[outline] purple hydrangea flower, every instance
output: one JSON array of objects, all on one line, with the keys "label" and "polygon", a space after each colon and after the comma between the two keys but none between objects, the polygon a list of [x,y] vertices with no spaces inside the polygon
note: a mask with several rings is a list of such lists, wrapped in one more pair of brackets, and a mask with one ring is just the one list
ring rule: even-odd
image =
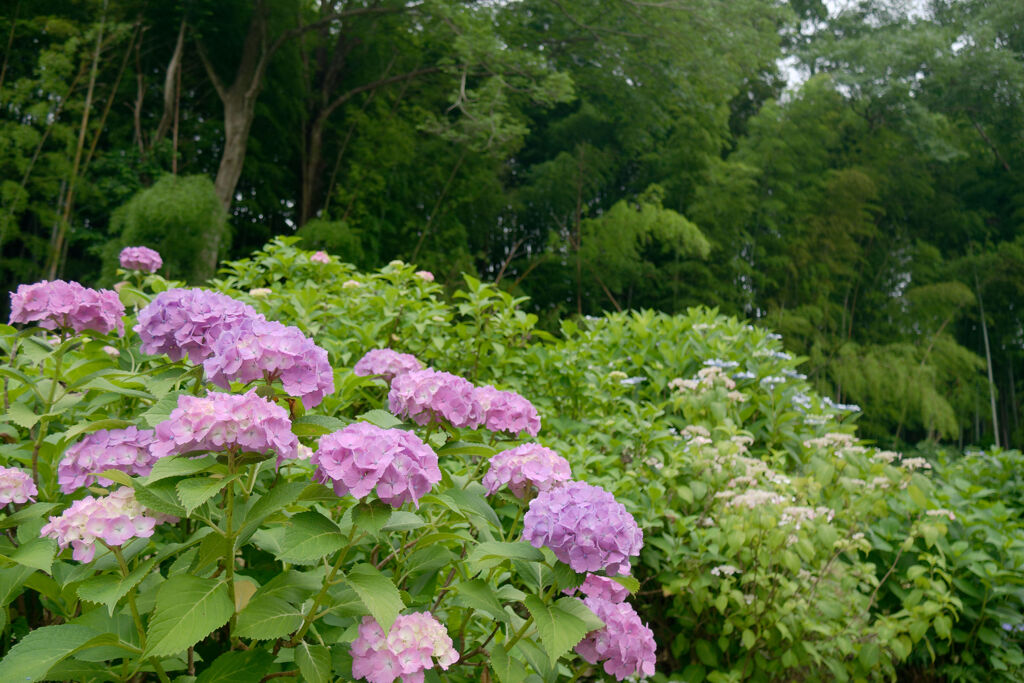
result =
[{"label": "purple hydrangea flower", "polygon": [[617,603],[597,597],[589,597],[583,600],[587,607],[606,624],[603,628],[590,632],[575,648],[576,652],[587,661],[594,665],[604,660],[604,670],[621,681],[627,677],[638,675],[642,678],[655,675],[656,645],[652,631],[643,622],[633,607],[623,602]]},{"label": "purple hydrangea flower", "polygon": [[253,390],[243,395],[234,395],[214,392],[205,397],[179,396],[177,406],[165,421],[158,424],[155,429],[156,438],[150,449],[156,458],[200,451],[224,452],[230,450],[263,453],[276,453],[278,465],[284,460],[297,458],[298,440],[291,431],[291,425],[287,411],[282,407],[259,396]]},{"label": "purple hydrangea flower", "polygon": [[36,485],[30,475],[18,468],[0,467],[0,507],[12,503],[22,504],[34,499],[38,492]]},{"label": "purple hydrangea flower", "polygon": [[330,258],[328,254],[324,251],[317,251],[310,257],[310,261],[316,263],[322,264],[326,264],[330,262]]},{"label": "purple hydrangea flower", "polygon": [[213,342],[211,355],[202,363],[209,382],[228,390],[232,379],[246,383],[263,378],[270,380],[280,379],[286,392],[290,395],[300,397],[305,408],[309,409],[321,403],[324,396],[334,392],[333,372],[328,360],[327,352],[304,335],[298,328],[284,325],[278,322],[258,319],[246,319],[224,329]]},{"label": "purple hydrangea flower", "polygon": [[213,353],[213,343],[220,333],[244,320],[264,320],[263,316],[247,305],[220,293],[199,289],[174,289],[158,294],[150,304],[139,311],[137,324],[133,329],[140,335],[142,352],[149,354],[165,354],[175,361],[181,360],[186,354],[193,363],[200,363]]},{"label": "purple hydrangea flower", "polygon": [[142,271],[152,273],[157,271],[163,264],[160,254],[155,250],[145,247],[126,247],[120,253],[119,258],[120,266],[127,270],[131,270]]},{"label": "purple hydrangea flower", "polygon": [[359,376],[368,376],[379,375],[389,383],[398,375],[423,369],[423,363],[414,356],[410,354],[399,353],[390,349],[375,349],[366,353],[354,366],[354,373]]},{"label": "purple hydrangea flower", "polygon": [[61,548],[74,547],[73,559],[86,563],[94,559],[95,543],[98,539],[110,546],[120,546],[132,538],[138,537],[145,538],[150,537],[156,524],[166,522],[177,522],[177,518],[155,513],[146,509],[136,501],[133,488],[122,487],[107,496],[99,498],[88,496],[75,502],[59,516],[51,516],[48,523],[40,531],[40,535],[56,538]]},{"label": "purple hydrangea flower", "polygon": [[628,574],[630,567],[629,557],[638,555],[643,543],[643,535],[633,518],[611,493],[597,486],[575,481],[542,492],[531,502],[523,520],[524,526],[523,537],[535,547],[548,546],[556,557],[578,573],[604,570],[610,574]]},{"label": "purple hydrangea flower", "polygon": [[423,671],[433,668],[435,659],[438,666],[445,670],[460,659],[446,630],[428,611],[397,616],[387,636],[377,621],[368,616],[364,617],[358,629],[358,636],[351,646],[353,676],[374,683],[393,683],[395,678],[400,678],[403,683],[421,683],[424,679]]},{"label": "purple hydrangea flower", "polygon": [[571,470],[568,461],[550,449],[536,444],[528,443],[496,454],[489,459],[490,468],[481,481],[489,494],[493,494],[505,485],[518,498],[523,498],[531,485],[539,491],[545,491],[571,478]]},{"label": "purple hydrangea flower", "polygon": [[456,428],[468,427],[475,429],[483,420],[481,408],[474,398],[474,387],[467,379],[428,368],[399,375],[393,379],[389,395],[390,411],[397,416],[410,419],[420,425],[425,425],[432,421],[446,420]]},{"label": "purple hydrangea flower", "polygon": [[410,499],[418,507],[418,500],[431,490],[432,486],[441,480],[437,457],[432,449],[411,432],[398,429],[385,429],[360,421],[321,438],[311,461],[316,467],[315,479],[322,483],[331,483],[338,496],[349,494],[360,500],[375,489],[380,500],[397,508]]},{"label": "purple hydrangea flower", "polygon": [[92,330],[105,334],[116,330],[121,337],[124,333],[124,307],[115,291],[89,289],[76,282],[66,282],[62,280],[54,280],[19,286],[16,292],[11,293],[11,305],[10,324],[37,322],[39,326],[49,330],[69,329],[77,333]]},{"label": "purple hydrangea flower", "polygon": [[540,429],[540,417],[535,407],[526,399],[517,393],[510,391],[499,391],[491,385],[475,388],[475,399],[480,404],[483,415],[484,426],[491,431],[504,431],[515,435],[524,430],[532,436],[536,436]]},{"label": "purple hydrangea flower", "polygon": [[156,459],[149,449],[155,438],[154,430],[140,430],[133,426],[123,429],[99,430],[88,435],[68,448],[58,467],[58,482],[63,493],[67,494],[98,481],[103,486],[109,486],[114,482],[92,473],[113,469],[132,475],[145,476],[149,474]]},{"label": "purple hydrangea flower", "polygon": [[[613,603],[619,603],[624,602],[629,595],[629,590],[618,582],[612,579],[594,574],[587,574],[586,578],[578,590],[588,597],[592,598],[596,598]],[[574,589],[570,589],[566,592],[574,592]]]}]

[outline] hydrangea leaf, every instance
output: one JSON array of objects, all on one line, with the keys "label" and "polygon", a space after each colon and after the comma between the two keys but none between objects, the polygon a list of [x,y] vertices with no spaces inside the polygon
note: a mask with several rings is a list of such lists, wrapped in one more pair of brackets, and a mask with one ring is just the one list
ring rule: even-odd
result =
[{"label": "hydrangea leaf", "polygon": [[239,536],[239,543],[244,543],[255,531],[264,520],[271,515],[296,501],[301,493],[305,490],[306,486],[304,482],[285,482],[278,484],[262,495],[258,497],[245,514]]},{"label": "hydrangea leaf", "polygon": [[339,550],[344,544],[344,538],[337,524],[318,512],[308,511],[293,516],[281,541],[281,551],[277,556],[279,560],[295,564],[311,564]]},{"label": "hydrangea leaf", "polygon": [[180,574],[167,579],[159,588],[156,598],[156,607],[147,631],[147,644],[144,657],[156,657],[169,656],[183,651],[196,643],[227,622],[235,610],[231,601],[227,584],[221,581]]},{"label": "hydrangea leaf", "polygon": [[212,455],[198,458],[191,458],[180,456],[166,456],[156,460],[150,473],[145,480],[147,484],[152,484],[165,478],[180,476],[189,476],[203,472],[217,464],[216,460]]},{"label": "hydrangea leaf", "polygon": [[505,610],[489,584],[481,579],[476,579],[459,583],[453,586],[456,596],[456,601],[489,615],[503,622],[509,622],[509,615]]},{"label": "hydrangea leaf", "polygon": [[303,612],[280,596],[257,594],[239,614],[234,636],[259,640],[270,640],[286,636],[300,627],[303,620]]},{"label": "hydrangea leaf", "polygon": [[532,595],[526,597],[525,604],[534,620],[543,645],[552,663],[579,643],[590,631],[603,627],[603,622],[594,615],[580,600],[573,598],[564,598],[548,606],[540,599]]},{"label": "hydrangea leaf", "polygon": [[416,529],[426,525],[426,522],[419,516],[413,513],[404,511],[395,511],[390,514],[387,522],[382,528],[383,531],[404,531]]},{"label": "hydrangea leaf", "polygon": [[379,501],[362,502],[353,508],[351,514],[352,522],[359,530],[364,531],[371,535],[376,535],[392,517],[393,509],[389,506]]},{"label": "hydrangea leaf", "polygon": [[492,669],[501,683],[520,683],[525,679],[527,674],[525,668],[522,663],[517,660],[510,657],[502,644],[495,644],[490,651],[490,662]]},{"label": "hydrangea leaf", "polygon": [[192,478],[179,481],[176,485],[177,494],[179,499],[189,515],[198,507],[214,496],[227,485],[237,479],[239,475],[233,475],[227,478],[215,477]]},{"label": "hydrangea leaf", "polygon": [[390,429],[402,426],[402,421],[390,413],[379,409],[374,409],[358,416],[358,420],[369,422],[374,425],[384,429]]},{"label": "hydrangea leaf", "polygon": [[230,651],[222,654],[205,670],[198,677],[195,683],[248,683],[259,680],[268,673],[274,662],[274,655],[264,650],[255,648],[245,651]]},{"label": "hydrangea leaf", "polygon": [[300,642],[295,649],[295,661],[298,666],[302,678],[309,683],[329,683],[333,680],[331,652],[328,647]]},{"label": "hydrangea leaf", "polygon": [[369,612],[387,633],[397,616],[404,606],[400,593],[391,580],[370,564],[361,563],[349,570],[346,576],[346,581],[358,595]]},{"label": "hydrangea leaf", "polygon": [[44,678],[53,666],[77,652],[86,648],[101,645],[118,645],[120,641],[114,634],[100,633],[91,628],[74,623],[41,627],[32,631],[10,650],[0,663],[0,680],[34,682]]},{"label": "hydrangea leaf", "polygon": [[544,556],[542,552],[528,543],[520,541],[516,542],[497,542],[491,541],[478,544],[469,555],[468,562],[475,572],[488,569],[506,560],[521,560],[529,562],[544,562]]},{"label": "hydrangea leaf", "polygon": [[107,606],[109,614],[112,616],[117,603],[129,590],[142,581],[156,563],[158,559],[154,557],[145,561],[123,578],[114,574],[103,574],[89,579],[81,583],[77,588],[78,596],[83,600]]},{"label": "hydrangea leaf", "polygon": [[299,417],[292,420],[292,431],[296,436],[305,437],[313,437],[322,436],[344,428],[348,423],[338,418],[322,415],[308,414]]},{"label": "hydrangea leaf", "polygon": [[54,557],[57,551],[56,542],[51,538],[46,537],[31,539],[16,549],[10,554],[9,559],[22,565],[50,573]]}]

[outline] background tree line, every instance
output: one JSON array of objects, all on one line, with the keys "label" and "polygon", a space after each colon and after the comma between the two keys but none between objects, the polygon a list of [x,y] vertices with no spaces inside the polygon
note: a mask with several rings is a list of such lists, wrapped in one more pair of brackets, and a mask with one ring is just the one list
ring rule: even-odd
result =
[{"label": "background tree line", "polygon": [[475,272],[531,299],[543,319],[644,306],[672,312],[703,302],[779,329],[815,383],[837,401],[862,405],[862,432],[887,443],[929,440],[1020,446],[1023,438],[1016,386],[1023,370],[1021,313],[1024,282],[1024,4],[1011,0],[934,1],[923,5],[873,0],[830,12],[821,1],[711,0],[524,0],[509,4],[449,0],[185,0],[2,0],[0,15],[0,279],[5,290],[43,278],[110,281],[117,251],[125,244],[148,244],[164,253],[167,275],[197,282],[213,274],[218,258],[247,254],[273,236],[298,231],[308,243],[364,267],[403,257],[455,282],[462,271]]}]

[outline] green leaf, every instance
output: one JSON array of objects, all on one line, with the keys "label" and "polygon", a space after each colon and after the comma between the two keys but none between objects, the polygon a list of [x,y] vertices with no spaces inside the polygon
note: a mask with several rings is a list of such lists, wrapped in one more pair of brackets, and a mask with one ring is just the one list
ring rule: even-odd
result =
[{"label": "green leaf", "polygon": [[346,581],[358,595],[369,612],[386,633],[404,606],[400,593],[391,580],[370,564],[363,563],[355,566],[346,575]]},{"label": "green leaf", "polygon": [[62,436],[65,441],[69,442],[84,433],[90,433],[101,430],[108,429],[118,429],[130,426],[132,423],[126,420],[113,418],[94,420],[81,423],[67,430]]},{"label": "green leaf", "polygon": [[107,606],[109,614],[113,615],[116,604],[123,597],[146,576],[156,563],[158,559],[154,557],[145,561],[125,577],[113,574],[105,574],[88,579],[77,586],[77,592],[80,598],[87,601]]},{"label": "green leaf", "polygon": [[234,612],[227,583],[213,579],[204,579],[180,573],[168,579],[159,588],[156,598],[156,607],[148,625],[145,657],[156,657],[169,656],[183,651],[201,640],[228,621]]},{"label": "green leaf", "polygon": [[197,508],[215,495],[226,486],[238,478],[237,474],[226,477],[209,477],[185,479],[178,482],[176,487],[178,497],[189,516]]},{"label": "green leaf", "polygon": [[503,645],[495,643],[490,651],[490,662],[492,669],[501,683],[520,683],[525,679],[527,674],[524,665],[517,660],[510,658]]},{"label": "green leaf", "polygon": [[301,610],[280,596],[274,595],[261,595],[259,590],[243,610],[239,613],[234,636],[259,640],[270,640],[284,637],[294,632],[301,626],[304,616]]},{"label": "green leaf", "polygon": [[50,537],[33,539],[22,545],[10,554],[10,559],[24,566],[50,573],[54,557],[57,551],[56,541]]},{"label": "green leaf", "polygon": [[543,645],[552,663],[579,643],[590,631],[598,629],[604,626],[603,622],[594,615],[581,601],[575,598],[564,598],[549,606],[536,596],[530,595],[525,599],[525,604],[534,620]]},{"label": "green leaf", "polygon": [[217,657],[210,666],[199,675],[195,683],[249,683],[259,680],[270,671],[275,659],[274,655],[264,650],[254,648],[246,651],[232,651],[226,652]]},{"label": "green leaf", "polygon": [[61,661],[81,650],[100,645],[118,645],[120,641],[114,634],[100,633],[88,627],[75,624],[63,624],[38,628],[30,632],[17,644],[8,653],[0,663],[0,680],[33,682],[44,678],[51,668]]},{"label": "green leaf", "polygon": [[31,429],[41,417],[37,415],[24,404],[19,402],[15,402],[10,404],[5,417],[16,424],[26,429]]},{"label": "green leaf", "polygon": [[473,483],[466,489],[453,488],[446,490],[444,494],[453,500],[462,512],[480,516],[495,528],[500,529],[501,525],[496,514],[485,499],[485,491],[481,485]]},{"label": "green leaf", "polygon": [[437,451],[438,457],[449,456],[469,456],[490,457],[495,454],[496,449],[485,444],[472,442],[460,441],[454,441],[446,444]]},{"label": "green leaf", "polygon": [[303,437],[313,437],[322,436],[340,430],[346,426],[347,422],[334,417],[312,414],[309,414],[298,417],[292,421],[292,431],[296,436]]},{"label": "green leaf", "polygon": [[99,473],[102,477],[110,480],[118,484],[134,488],[136,485],[133,479],[129,475],[122,471],[115,469],[108,469]]},{"label": "green leaf", "polygon": [[257,499],[245,514],[239,534],[239,544],[244,543],[267,517],[295,502],[307,485],[302,482],[286,482],[278,484]]},{"label": "green leaf", "polygon": [[337,524],[318,512],[308,511],[292,516],[281,540],[281,551],[277,555],[279,560],[295,564],[311,564],[339,550],[346,542]]},{"label": "green leaf", "polygon": [[542,552],[528,543],[523,541],[513,542],[497,542],[491,541],[481,543],[474,547],[468,558],[468,562],[474,572],[478,572],[495,566],[506,560],[521,560],[529,562],[544,562],[544,556]]},{"label": "green leaf", "polygon": [[0,606],[6,606],[21,593],[26,581],[36,572],[32,568],[20,565],[16,565],[9,567],[0,567]]},{"label": "green leaf", "polygon": [[295,661],[304,680],[310,683],[329,683],[333,681],[331,652],[328,647],[300,642],[295,649]]},{"label": "green leaf", "polygon": [[157,424],[168,419],[169,415],[177,406],[178,398],[183,394],[187,394],[187,391],[176,391],[167,394],[154,403],[150,408],[139,416],[151,428],[155,428]]},{"label": "green leaf", "polygon": [[12,514],[0,521],[0,529],[17,527],[28,521],[42,518],[59,505],[57,503],[37,502]]},{"label": "green leaf", "polygon": [[157,460],[145,481],[148,486],[168,477],[189,476],[202,472],[217,464],[216,458],[212,456],[194,458],[179,456],[167,456]]},{"label": "green leaf", "polygon": [[426,521],[414,513],[403,511],[393,511],[387,522],[382,528],[383,531],[406,531],[420,528],[426,525]]},{"label": "green leaf", "polygon": [[459,583],[453,586],[457,602],[489,615],[501,621],[508,622],[510,617],[498,599],[490,585],[480,578],[469,581]]},{"label": "green leaf", "polygon": [[358,420],[368,422],[378,427],[385,429],[390,429],[398,427],[402,425],[402,421],[386,411],[378,409],[374,409],[362,414],[357,417]]},{"label": "green leaf", "polygon": [[[144,485],[139,482],[135,482],[135,496],[137,501],[144,506],[156,512],[181,517],[187,516],[184,508],[178,502],[177,493],[174,482],[168,479],[164,479],[152,484]],[[110,475],[107,471],[104,476]]]},{"label": "green leaf", "polygon": [[394,509],[380,501],[361,502],[353,508],[351,515],[353,525],[358,529],[374,536],[390,521]]},{"label": "green leaf", "polygon": [[638,580],[631,576],[613,576],[612,579],[627,589],[631,594],[635,594],[640,589],[640,584]]}]

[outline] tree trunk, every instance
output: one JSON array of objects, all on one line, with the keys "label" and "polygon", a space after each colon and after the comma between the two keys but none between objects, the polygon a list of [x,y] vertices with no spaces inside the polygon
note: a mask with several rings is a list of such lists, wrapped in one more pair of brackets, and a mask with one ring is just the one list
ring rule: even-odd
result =
[{"label": "tree trunk", "polygon": [[980,287],[978,283],[977,275],[975,273],[975,281],[982,327],[987,369],[991,407],[991,412],[994,442],[997,448],[1001,446],[996,407],[996,403],[995,386],[993,374],[992,360],[988,335]]},{"label": "tree trunk", "polygon": [[308,136],[306,152],[304,156],[302,167],[300,209],[299,216],[299,226],[305,225],[314,215],[313,203],[320,185],[322,155],[323,133],[328,118],[323,115],[318,115],[313,119]]}]

